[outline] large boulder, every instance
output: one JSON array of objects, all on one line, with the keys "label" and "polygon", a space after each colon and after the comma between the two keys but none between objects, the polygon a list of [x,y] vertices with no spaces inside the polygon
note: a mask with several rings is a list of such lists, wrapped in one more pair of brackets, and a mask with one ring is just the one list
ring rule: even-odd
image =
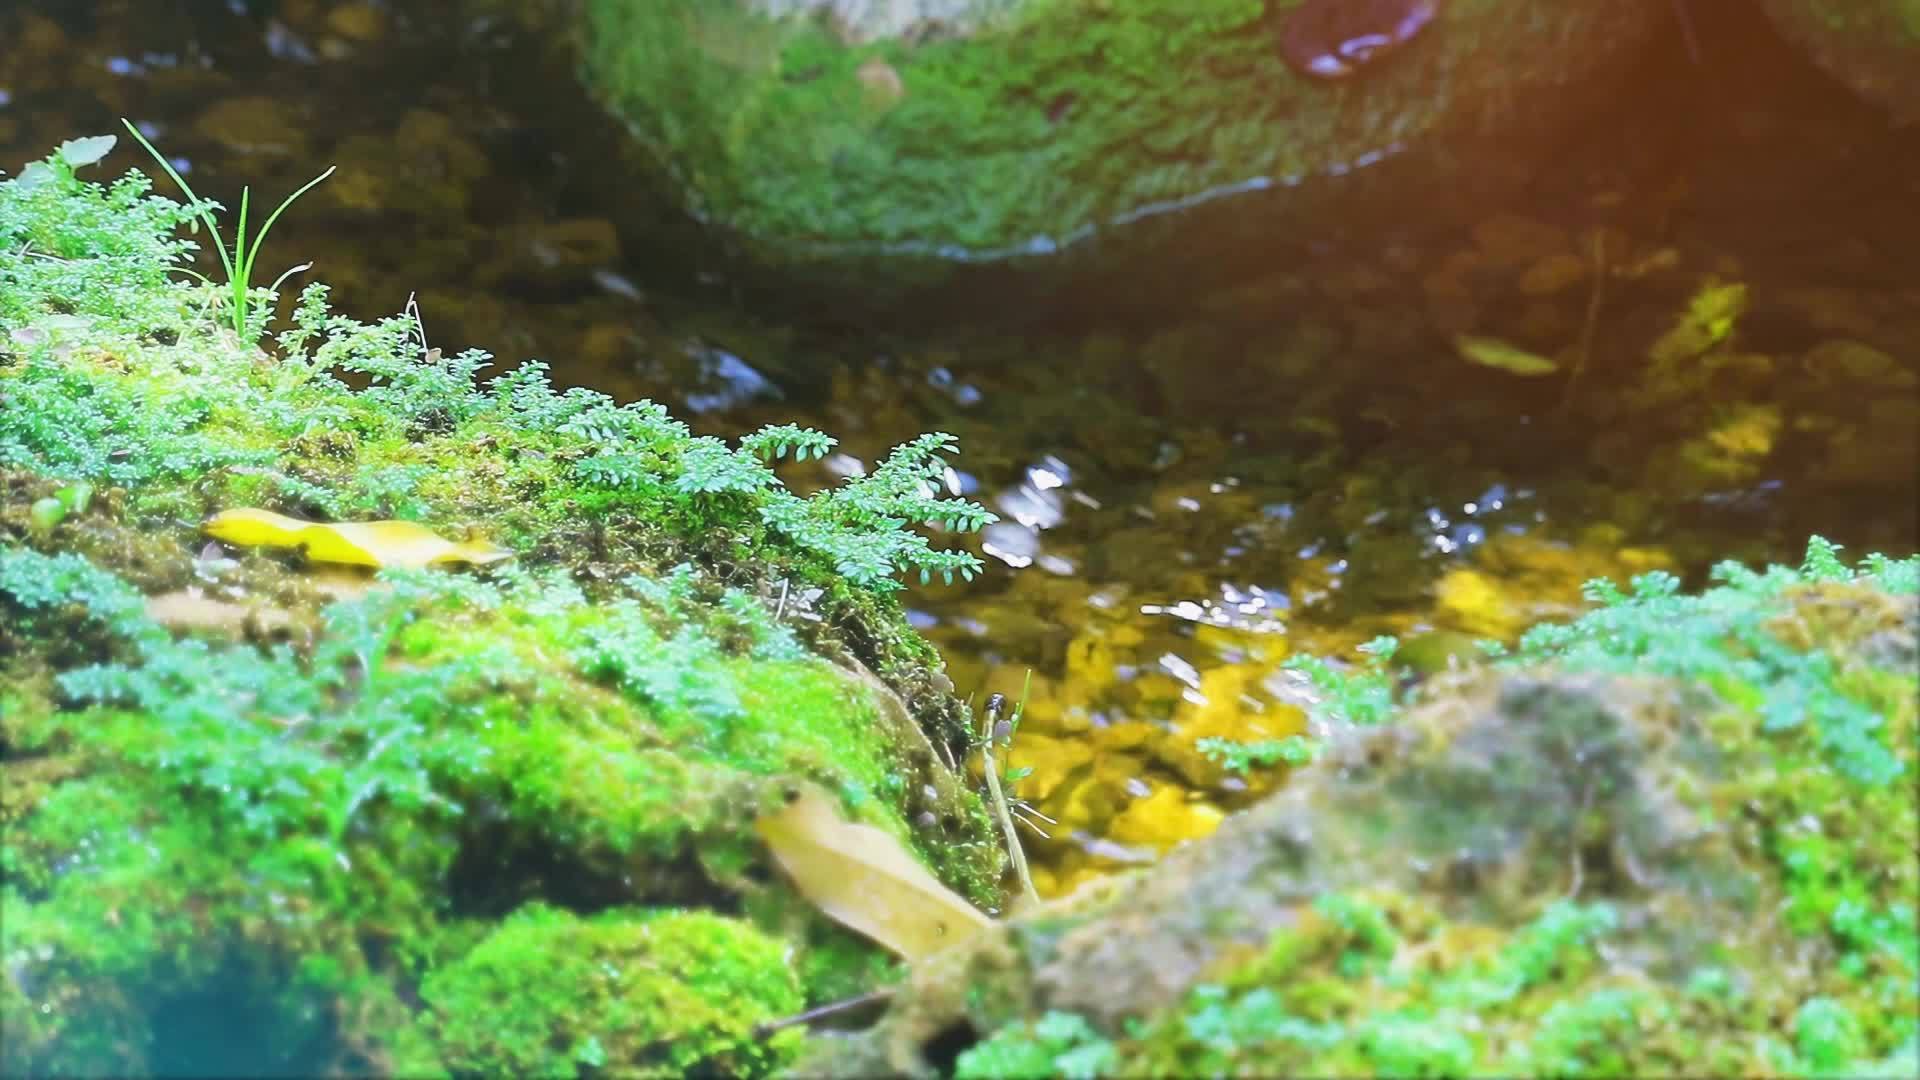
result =
[{"label": "large boulder", "polygon": [[1683,597],[1671,575],[1642,574],[1629,594],[1602,580],[1587,590],[1603,606],[1570,625],[1539,625],[1509,661],[1434,679],[1411,706],[1378,726],[1334,726],[1318,760],[1294,773],[1282,790],[1148,869],[1092,883],[920,963],[877,1024],[859,1034],[815,1040],[800,1075],[1275,1075],[1913,1075],[1920,940],[1915,937],[1915,669],[1920,561],[1871,557],[1855,572],[1816,539],[1801,569],[1719,567],[1720,588]]},{"label": "large boulder", "polygon": [[1920,0],[1763,0],[1764,8],[1784,34],[1813,59],[1860,94],[1884,105],[1905,121],[1920,120]]},{"label": "large boulder", "polygon": [[[1262,252],[1337,208],[1345,221],[1376,198],[1402,202],[1397,220],[1436,215],[1462,203],[1465,185],[1496,186],[1527,171],[1580,106],[1604,100],[1625,65],[1671,13],[1661,0],[1564,0],[1547,6],[1514,0],[1378,0],[1340,5],[1323,0],[1135,0],[1127,5],[990,0],[586,0],[583,68],[591,88],[627,122],[692,214],[740,240],[754,262],[808,275],[852,269],[848,282],[866,290],[944,279],[962,264],[1075,266],[1063,253],[1127,265],[1135,281],[1192,270],[1140,257],[1178,247],[1213,265]],[[1403,200],[1446,189],[1446,203],[1409,210]]]}]

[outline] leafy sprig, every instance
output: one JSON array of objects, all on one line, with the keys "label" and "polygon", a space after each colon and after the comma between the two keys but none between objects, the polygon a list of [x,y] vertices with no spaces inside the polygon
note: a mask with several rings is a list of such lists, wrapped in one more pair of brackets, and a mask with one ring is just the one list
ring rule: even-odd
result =
[{"label": "leafy sprig", "polygon": [[334,172],[332,165],[284,199],[260,227],[250,246],[246,243],[251,187],[243,187],[234,233],[231,254],[221,240],[216,212],[222,207],[217,203],[199,198],[174,167],[131,122],[123,118],[122,123],[187,197],[189,209],[206,228],[227,277],[230,325],[239,339],[247,344],[256,341],[264,330],[267,313],[258,310],[255,305],[261,298],[270,301],[287,278],[312,267],[310,263],[295,265],[282,273],[263,291],[252,288],[253,270],[266,235],[282,213],[295,201]]}]

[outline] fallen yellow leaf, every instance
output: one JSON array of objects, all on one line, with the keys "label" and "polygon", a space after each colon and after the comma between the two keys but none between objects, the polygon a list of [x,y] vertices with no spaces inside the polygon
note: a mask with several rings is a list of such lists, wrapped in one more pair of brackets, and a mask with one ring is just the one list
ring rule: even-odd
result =
[{"label": "fallen yellow leaf", "polygon": [[802,893],[830,917],[912,961],[952,945],[991,925],[992,921],[930,874],[894,836],[876,827],[848,822],[842,817],[833,798],[817,786],[806,783],[788,806],[760,818],[755,828]]},{"label": "fallen yellow leaf", "polygon": [[1559,369],[1555,361],[1494,338],[1463,334],[1455,336],[1454,345],[1463,359],[1476,364],[1499,369],[1519,376],[1534,376],[1550,374]]},{"label": "fallen yellow leaf", "polygon": [[1649,358],[1659,365],[1674,365],[1693,360],[1729,339],[1748,307],[1748,288],[1741,283],[1721,284],[1710,281],[1700,287],[1690,301],[1688,309],[1666,333],[1654,343],[1649,353]]},{"label": "fallen yellow leaf", "polygon": [[353,523],[313,523],[254,508],[239,508],[214,515],[202,527],[208,535],[229,544],[242,547],[299,548],[311,561],[379,568],[389,567],[412,568],[458,564],[483,565],[512,557],[513,552],[482,541],[451,542],[416,522],[384,521]]}]

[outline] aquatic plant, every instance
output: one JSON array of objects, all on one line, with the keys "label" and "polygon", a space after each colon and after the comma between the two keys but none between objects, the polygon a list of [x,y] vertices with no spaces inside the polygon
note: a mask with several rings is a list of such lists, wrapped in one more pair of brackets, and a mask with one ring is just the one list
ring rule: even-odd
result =
[{"label": "aquatic plant", "polygon": [[[335,171],[331,166],[286,197],[261,225],[250,248],[247,243],[250,187],[243,187],[231,250],[221,241],[216,211],[222,208],[217,203],[199,198],[167,158],[157,150],[132,122],[123,118],[124,127],[154,159],[187,197],[188,207],[204,226],[226,274],[230,325],[241,342],[253,342],[264,332],[266,315],[255,311],[256,290],[252,287],[252,274],[264,239],[277,219],[291,204]],[[288,268],[263,291],[269,302],[289,276],[311,268],[310,262]]]}]

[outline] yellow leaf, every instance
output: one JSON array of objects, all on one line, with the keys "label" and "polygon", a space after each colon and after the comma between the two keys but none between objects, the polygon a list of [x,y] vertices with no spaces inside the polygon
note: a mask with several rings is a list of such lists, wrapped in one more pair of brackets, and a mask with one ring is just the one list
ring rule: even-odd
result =
[{"label": "yellow leaf", "polygon": [[512,557],[512,552],[481,541],[456,542],[447,540],[416,522],[384,521],[353,523],[313,523],[258,509],[242,508],[216,514],[202,525],[205,533],[233,546],[299,548],[311,561],[381,568],[386,567],[416,568],[455,564],[482,565]]},{"label": "yellow leaf", "polygon": [[295,547],[299,545],[298,532],[309,523],[260,509],[244,508],[225,511],[210,518],[203,524],[203,531],[218,540],[237,546]]},{"label": "yellow leaf", "polygon": [[1748,291],[1746,285],[1709,282],[1701,286],[1690,301],[1687,312],[1652,346],[1649,356],[1658,365],[1674,365],[1692,360],[1729,339],[1748,306]]},{"label": "yellow leaf", "polygon": [[1454,344],[1462,358],[1473,363],[1502,370],[1521,376],[1534,376],[1551,374],[1559,368],[1553,360],[1493,338],[1462,334],[1455,337]]},{"label": "yellow leaf", "polygon": [[848,822],[841,817],[834,799],[821,788],[807,783],[787,806],[758,820],[756,830],[804,896],[832,918],[912,961],[946,948],[991,925],[987,917],[940,882],[914,858],[896,838],[876,827]]}]

